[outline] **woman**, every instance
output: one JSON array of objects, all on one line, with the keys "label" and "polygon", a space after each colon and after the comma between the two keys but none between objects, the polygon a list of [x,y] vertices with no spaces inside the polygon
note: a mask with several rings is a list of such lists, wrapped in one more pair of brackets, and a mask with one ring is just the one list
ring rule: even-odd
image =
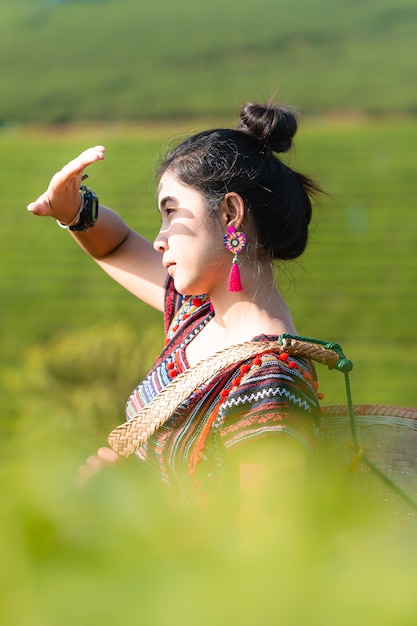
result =
[{"label": "woman", "polygon": [[[318,188],[313,181],[287,167],[274,153],[289,151],[297,126],[293,113],[283,107],[248,103],[242,108],[238,128],[209,130],[189,137],[168,154],[158,173],[158,206],[162,224],[153,244],[131,230],[114,211],[100,205],[96,220],[94,194],[82,187],[80,208],[80,186],[85,168],[106,155],[102,145],[86,150],[53,177],[46,192],[27,207],[35,215],[54,217],[99,266],[121,285],[165,315],[166,344],[150,373],[129,398],[126,413],[128,420],[182,372],[224,348],[250,340],[275,339],[284,333],[297,334],[289,310],[275,284],[272,261],[295,259],[305,250],[311,213],[310,197]],[[173,486],[180,497],[204,499],[220,490],[223,484],[238,486],[245,507],[264,490],[279,493],[278,481],[301,476],[306,452],[309,448],[321,415],[313,365],[306,359],[286,359],[270,352],[235,363],[215,375],[207,384],[195,390],[168,421],[136,452],[140,459],[156,469],[165,482]],[[81,468],[85,476],[95,472],[104,464],[116,462],[120,456],[109,448],[102,448]]]}]

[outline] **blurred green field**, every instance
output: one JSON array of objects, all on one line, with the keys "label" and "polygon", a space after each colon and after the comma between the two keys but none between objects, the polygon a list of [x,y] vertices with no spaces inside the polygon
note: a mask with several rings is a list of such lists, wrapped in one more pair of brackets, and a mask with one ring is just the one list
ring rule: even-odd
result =
[{"label": "blurred green field", "polygon": [[364,111],[375,114],[390,112],[415,114],[417,110],[415,47],[417,36],[417,8],[414,0],[314,0],[256,0],[213,0],[209,2],[126,0],[0,0],[0,64],[2,71],[0,90],[0,124],[27,122],[68,122],[76,120],[123,120],[182,118],[211,115],[228,115],[249,97],[263,100],[278,91],[280,98],[311,113],[335,111]]},{"label": "blurred green field", "polygon": [[[104,142],[108,149],[107,160],[90,168],[90,183],[104,202],[116,208],[132,226],[151,238],[160,224],[154,201],[153,171],[166,143],[188,131],[215,124],[211,119],[192,128],[165,123],[154,127],[117,124],[62,127],[14,127],[0,131],[0,201],[3,209],[0,252],[1,317],[0,516],[0,623],[9,626],[29,626],[137,624],[266,624],[270,623],[379,626],[412,626],[417,618],[414,570],[415,523],[382,500],[370,507],[368,495],[362,500],[333,468],[323,475],[314,475],[302,510],[273,519],[248,552],[237,549],[233,532],[221,518],[214,521],[193,510],[179,510],[164,502],[152,481],[130,463],[100,477],[83,497],[73,486],[77,466],[104,441],[108,430],[123,419],[124,400],[152,361],[162,342],[161,318],[109,281],[54,222],[26,214],[26,204],[43,191],[51,173],[86,146]],[[316,209],[308,252],[297,262],[277,268],[277,279],[292,308],[300,334],[340,342],[355,365],[351,382],[355,401],[417,405],[415,382],[416,313],[416,160],[417,123],[410,118],[371,120],[360,117],[302,120],[291,164],[317,178],[328,193]],[[319,370],[326,403],[344,401],[343,379],[338,373]],[[230,118],[216,122],[234,123]]]},{"label": "blurred green field", "polygon": [[415,530],[383,502],[372,507],[353,497],[347,484],[333,473],[324,480],[313,479],[303,506],[262,522],[262,534],[254,537],[246,550],[241,549],[236,531],[220,517],[213,518],[200,511],[168,505],[150,479],[128,463],[100,476],[85,494],[78,493],[72,482],[78,454],[51,438],[49,445],[22,435],[18,445],[18,460],[0,468],[0,518],[1,522],[0,619],[5,626],[86,626],[124,624],[203,626],[215,623],[220,626],[286,623],[295,626],[307,624],[326,626],[413,626],[417,615],[415,588]]}]

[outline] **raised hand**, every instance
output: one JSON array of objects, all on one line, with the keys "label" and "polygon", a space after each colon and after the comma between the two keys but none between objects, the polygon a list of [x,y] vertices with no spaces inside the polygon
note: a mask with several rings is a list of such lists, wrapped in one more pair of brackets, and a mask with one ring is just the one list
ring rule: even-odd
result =
[{"label": "raised hand", "polygon": [[80,209],[81,195],[79,189],[85,168],[97,161],[104,159],[106,150],[104,146],[99,145],[88,149],[84,151],[74,159],[69,162],[59,171],[53,176],[46,191],[36,200],[28,205],[27,209],[34,214],[40,216],[48,216],[53,217],[66,225],[72,222]]}]

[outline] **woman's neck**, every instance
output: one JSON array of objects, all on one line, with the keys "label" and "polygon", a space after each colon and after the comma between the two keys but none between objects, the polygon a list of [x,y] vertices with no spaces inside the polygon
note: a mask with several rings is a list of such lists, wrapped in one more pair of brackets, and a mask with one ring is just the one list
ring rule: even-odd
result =
[{"label": "woman's neck", "polygon": [[243,291],[229,293],[226,280],[217,284],[209,293],[215,315],[195,337],[188,344],[186,350],[188,362],[192,365],[226,347],[249,341],[260,335],[270,335],[275,336],[285,333],[297,334],[289,309],[276,286],[272,267],[269,265],[256,274],[252,267],[242,271]]},{"label": "woman's neck", "polygon": [[229,294],[225,297],[220,299],[215,297],[211,300],[216,314],[195,337],[188,344],[186,348],[187,360],[191,366],[228,346],[232,346],[252,339],[261,335],[275,336],[285,333],[297,334],[288,308],[276,287],[267,294],[267,299],[261,299],[259,291],[257,296],[251,298],[247,291]]},{"label": "woman's neck", "polygon": [[227,314],[231,307],[234,308],[237,304],[245,306],[250,305],[258,310],[275,312],[277,305],[281,305],[283,301],[276,286],[273,268],[270,262],[255,266],[246,260],[240,264],[241,281],[243,286],[243,291],[229,293],[226,279],[216,283],[209,295],[218,317],[222,317]]},{"label": "woman's neck", "polygon": [[242,273],[243,291],[230,293],[227,289],[227,285],[218,285],[210,295],[215,314],[212,323],[212,327],[217,327],[219,334],[225,337],[243,336],[249,338],[261,334],[271,334],[292,333],[296,332],[289,309],[276,286],[272,268],[269,264],[256,278],[252,270],[251,276]]}]

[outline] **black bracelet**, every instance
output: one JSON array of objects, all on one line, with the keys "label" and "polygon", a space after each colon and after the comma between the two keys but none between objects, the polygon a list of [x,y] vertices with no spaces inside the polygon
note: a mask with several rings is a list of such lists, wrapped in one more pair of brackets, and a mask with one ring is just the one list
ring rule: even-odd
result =
[{"label": "black bracelet", "polygon": [[69,230],[74,231],[86,231],[93,227],[98,218],[98,213],[99,203],[97,195],[89,188],[83,185],[81,185],[80,190],[83,196],[81,208],[78,221],[75,225],[69,226]]},{"label": "black bracelet", "polygon": [[83,185],[79,187],[82,195],[81,207],[79,211],[72,222],[66,225],[57,220],[58,225],[63,228],[73,231],[87,231],[93,227],[98,218],[99,203],[97,195],[89,188]]}]

